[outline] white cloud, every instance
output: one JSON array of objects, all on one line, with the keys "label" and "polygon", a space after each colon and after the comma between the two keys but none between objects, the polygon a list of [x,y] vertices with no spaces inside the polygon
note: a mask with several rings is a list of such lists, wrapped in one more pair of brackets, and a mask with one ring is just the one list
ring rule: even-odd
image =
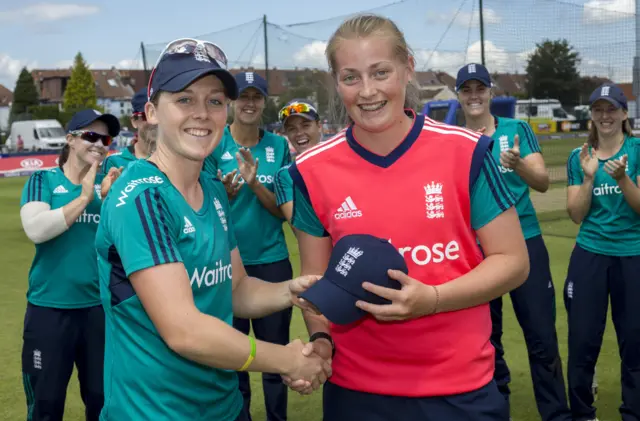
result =
[{"label": "white cloud", "polygon": [[584,4],[583,18],[585,23],[599,24],[611,22],[631,17],[635,12],[635,0],[592,0]]},{"label": "white cloud", "polygon": [[[480,41],[476,41],[468,47],[467,51],[455,52],[445,52],[422,50],[416,51],[417,69],[429,69],[445,71],[453,75],[465,64],[473,62],[481,63],[481,46]],[[532,51],[529,50],[515,53],[505,51],[503,48],[497,46],[491,41],[485,41],[485,62],[490,72],[523,72],[527,61],[528,56]]]},{"label": "white cloud", "polygon": [[96,6],[66,3],[67,4],[42,3],[38,3],[21,8],[0,12],[0,21],[27,21],[31,23],[36,22],[48,22],[90,15],[98,13],[100,9]]},{"label": "white cloud", "polygon": [[37,66],[37,62],[28,62],[24,60],[15,59],[6,54],[0,53],[0,83],[4,84],[9,89],[13,91],[17,79],[23,67],[27,66],[28,69],[32,69]]},{"label": "white cloud", "polygon": [[61,60],[59,61],[54,64],[54,68],[61,69],[65,69],[73,67],[74,61],[75,60],[71,60],[67,59],[68,60]]},{"label": "white cloud", "polygon": [[327,69],[327,64],[325,54],[327,43],[323,41],[313,41],[313,42],[304,46],[304,47],[294,54],[293,58],[296,65],[303,67]]},{"label": "white cloud", "polygon": [[[479,27],[479,11],[475,10],[473,13],[467,12],[460,12],[456,17],[454,23],[459,26],[466,27]],[[427,23],[448,23],[455,17],[455,10],[447,13],[437,13],[429,12],[427,15]],[[495,10],[488,8],[483,8],[483,23],[486,25],[493,25],[502,23],[502,18]]]},{"label": "white cloud", "polygon": [[254,57],[253,58],[250,63],[250,67],[254,67],[257,68],[262,67],[262,69],[265,65],[265,59],[263,54],[259,54]]}]

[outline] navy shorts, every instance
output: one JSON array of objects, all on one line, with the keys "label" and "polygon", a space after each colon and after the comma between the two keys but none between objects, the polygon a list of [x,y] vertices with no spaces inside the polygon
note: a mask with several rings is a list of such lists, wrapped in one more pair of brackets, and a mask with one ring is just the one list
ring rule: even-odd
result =
[{"label": "navy shorts", "polygon": [[450,396],[417,398],[380,395],[346,389],[329,382],[325,383],[323,395],[323,421],[353,421],[357,420],[376,421],[509,421],[509,414],[507,402],[499,391],[494,380],[488,384],[475,391]]}]

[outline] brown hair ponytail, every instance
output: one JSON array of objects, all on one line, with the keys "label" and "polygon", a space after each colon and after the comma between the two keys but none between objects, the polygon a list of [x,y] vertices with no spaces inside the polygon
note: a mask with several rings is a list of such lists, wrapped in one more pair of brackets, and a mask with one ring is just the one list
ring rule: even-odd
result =
[{"label": "brown hair ponytail", "polygon": [[69,144],[67,142],[63,147],[59,156],[58,160],[58,164],[61,169],[68,159],[70,150]]}]

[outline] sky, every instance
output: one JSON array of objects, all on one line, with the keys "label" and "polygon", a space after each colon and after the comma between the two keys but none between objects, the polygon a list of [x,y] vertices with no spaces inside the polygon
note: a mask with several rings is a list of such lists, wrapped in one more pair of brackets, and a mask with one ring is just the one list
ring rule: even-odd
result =
[{"label": "sky", "polygon": [[[68,68],[79,50],[92,68],[142,68],[141,41],[145,46],[147,62],[152,65],[165,43],[176,38],[201,36],[218,44],[226,51],[233,67],[248,66],[264,67],[264,35],[261,19],[266,13],[269,67],[326,67],[324,52],[326,41],[345,16],[362,11],[371,10],[393,19],[404,33],[415,54],[419,69],[433,69],[454,73],[463,63],[480,60],[480,50],[477,0],[323,0],[319,2],[296,2],[277,0],[156,0],[147,2],[127,0],[70,0],[64,1],[0,0],[0,83],[13,90],[17,76],[24,65],[29,69]],[[610,77],[619,82],[630,80],[635,46],[635,0],[484,0],[485,42],[486,62],[491,71],[523,72],[527,56],[544,37],[568,39],[582,57],[581,72]]]}]

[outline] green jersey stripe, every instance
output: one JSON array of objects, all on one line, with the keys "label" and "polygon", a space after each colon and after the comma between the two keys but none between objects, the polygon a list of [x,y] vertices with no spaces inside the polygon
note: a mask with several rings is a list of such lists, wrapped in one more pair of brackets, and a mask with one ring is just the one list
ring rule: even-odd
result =
[{"label": "green jersey stripe", "polygon": [[[146,200],[147,210],[151,218],[151,221],[153,225],[153,230],[162,254],[163,262],[161,263],[171,263],[176,261],[172,248],[172,242],[170,237],[168,234],[168,229],[166,225],[166,220],[164,215],[164,211],[159,201],[159,192],[155,189],[152,188],[145,190],[144,195]],[[171,253],[171,258],[170,260],[169,253]],[[156,209],[154,209],[154,204]]]},{"label": "green jersey stripe", "polygon": [[484,163],[482,170],[486,178],[495,201],[503,211],[507,210],[510,206],[509,201],[514,202],[515,200],[512,193],[506,185],[504,178],[500,174],[496,163],[490,152],[487,152],[487,156]]},{"label": "green jersey stripe", "polygon": [[146,215],[142,201],[142,196],[138,196],[135,200],[136,207],[142,224],[144,233],[147,240],[148,246],[151,253],[154,265],[159,265],[160,263],[157,250],[155,246],[155,243],[152,237],[150,228],[147,221],[147,215]]},{"label": "green jersey stripe", "polygon": [[536,137],[531,128],[528,124],[521,124],[521,126],[524,130],[524,132],[526,139],[525,139],[528,143],[531,153],[541,153],[541,150],[538,142]]},{"label": "green jersey stripe", "polygon": [[581,180],[576,180],[574,176],[574,172],[572,169],[572,161],[574,160],[574,156],[580,153],[580,148],[577,149],[574,149],[571,153],[567,161],[566,167],[567,169],[567,180],[568,186],[576,185],[577,184],[581,184]]}]

